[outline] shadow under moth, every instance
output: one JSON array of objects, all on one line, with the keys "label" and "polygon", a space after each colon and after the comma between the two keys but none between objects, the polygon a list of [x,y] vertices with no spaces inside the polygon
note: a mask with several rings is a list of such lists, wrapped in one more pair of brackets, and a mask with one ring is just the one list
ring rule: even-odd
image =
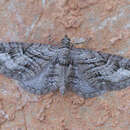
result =
[{"label": "shadow under moth", "polygon": [[49,92],[59,90],[61,94],[69,90],[85,98],[89,98],[97,96],[109,91],[115,90],[119,90],[130,86],[130,59],[124,58],[120,56],[95,51],[87,49],[75,48],[71,46],[70,40],[66,35],[61,41],[61,46],[53,46],[48,44],[32,43],[29,44],[25,43],[12,42],[6,43],[0,43],[0,74],[3,74],[8,77],[17,80],[20,86],[29,92],[40,95],[41,94],[45,94]]}]

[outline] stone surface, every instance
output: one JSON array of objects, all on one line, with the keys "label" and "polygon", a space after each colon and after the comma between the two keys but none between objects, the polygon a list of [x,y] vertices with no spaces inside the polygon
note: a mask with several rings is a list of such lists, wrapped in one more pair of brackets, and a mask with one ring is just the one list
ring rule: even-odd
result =
[{"label": "stone surface", "polygon": [[[37,42],[53,44],[58,44],[61,38],[66,34],[75,41],[81,42],[82,41],[88,41],[81,44],[75,44],[75,46],[83,48],[88,48],[120,55],[130,58],[130,1],[128,0],[79,0],[21,0],[19,3],[19,0],[0,0],[0,41]],[[106,130],[110,129],[115,130],[126,130],[130,129],[130,120],[129,116],[130,110],[130,87],[121,91],[112,92],[96,98],[85,100],[72,93],[69,93],[63,96],[58,93],[52,93],[42,96],[38,96],[27,93],[18,86],[16,82],[1,75],[0,78],[0,129],[3,130],[94,130]]]}]

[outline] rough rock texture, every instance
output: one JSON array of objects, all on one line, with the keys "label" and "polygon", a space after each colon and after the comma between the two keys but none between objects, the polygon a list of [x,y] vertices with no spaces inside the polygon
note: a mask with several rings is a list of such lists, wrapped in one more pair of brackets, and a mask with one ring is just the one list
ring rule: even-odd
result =
[{"label": "rough rock texture", "polygon": [[[53,44],[58,44],[61,38],[66,34],[71,37],[76,47],[89,48],[123,56],[130,58],[130,0],[66,0],[20,0],[0,0],[0,41],[37,42]],[[0,78],[0,129],[3,130],[106,130],[110,129],[115,130],[126,130],[130,129],[130,120],[129,116],[130,110],[130,87],[121,91],[111,92],[99,97],[85,100],[72,93],[68,93],[64,96],[62,96],[58,93],[51,93],[44,96],[37,96],[26,92],[18,86],[16,82],[1,75]],[[75,44],[77,43],[83,43],[81,44]]]}]

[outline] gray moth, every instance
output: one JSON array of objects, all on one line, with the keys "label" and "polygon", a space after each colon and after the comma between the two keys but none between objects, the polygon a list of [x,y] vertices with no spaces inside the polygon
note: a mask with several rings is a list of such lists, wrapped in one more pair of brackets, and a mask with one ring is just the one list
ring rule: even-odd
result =
[{"label": "gray moth", "polygon": [[91,50],[87,49],[76,48],[72,47],[70,40],[66,35],[61,41],[61,46],[53,46],[48,44],[32,43],[29,44],[25,43],[12,42],[6,43],[0,43],[0,74],[3,74],[8,77],[17,80],[20,86],[29,92],[40,95],[59,90],[60,93],[63,94],[67,91],[71,91],[85,98],[89,98],[93,97],[98,96],[106,92],[116,90],[120,90],[130,86],[130,59],[124,58],[120,56],[105,53]]}]

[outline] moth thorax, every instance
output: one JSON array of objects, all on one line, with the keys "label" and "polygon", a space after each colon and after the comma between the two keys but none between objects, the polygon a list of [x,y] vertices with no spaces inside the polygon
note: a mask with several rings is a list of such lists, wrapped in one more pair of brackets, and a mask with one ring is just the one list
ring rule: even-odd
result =
[{"label": "moth thorax", "polygon": [[70,63],[70,50],[67,48],[62,48],[59,53],[58,55],[59,63],[63,65],[69,65]]}]

